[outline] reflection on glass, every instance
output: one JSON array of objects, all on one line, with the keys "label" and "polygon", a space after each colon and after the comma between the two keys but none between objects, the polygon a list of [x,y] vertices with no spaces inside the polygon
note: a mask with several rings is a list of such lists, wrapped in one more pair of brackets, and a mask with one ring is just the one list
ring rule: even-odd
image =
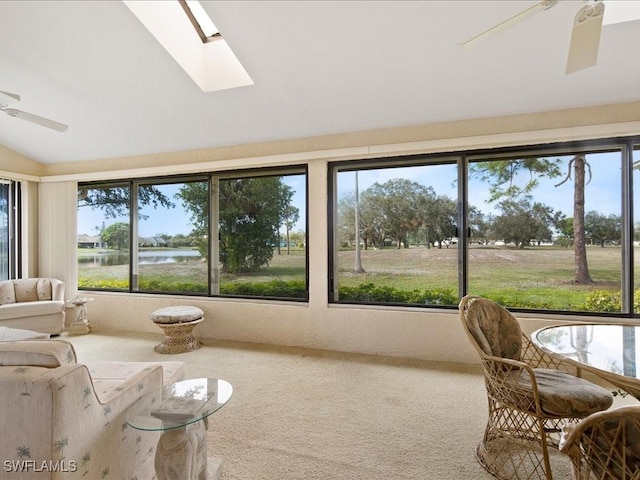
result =
[{"label": "reflection on glass", "polygon": [[544,348],[550,351],[573,359],[585,365],[616,374],[634,378],[639,378],[636,371],[636,366],[640,349],[638,342],[638,330],[640,326],[630,326],[603,324],[596,325],[571,325],[548,328],[537,332],[536,341]]}]

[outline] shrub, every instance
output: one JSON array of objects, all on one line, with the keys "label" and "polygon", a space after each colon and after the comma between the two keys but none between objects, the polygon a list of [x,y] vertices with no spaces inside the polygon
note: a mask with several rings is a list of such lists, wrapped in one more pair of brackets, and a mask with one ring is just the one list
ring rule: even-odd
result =
[{"label": "shrub", "polygon": [[244,296],[267,297],[296,298],[302,299],[306,298],[306,287],[304,281],[296,280],[285,281],[281,280],[272,280],[267,282],[242,282],[234,283],[230,282],[221,284],[220,289],[220,293],[224,295],[237,295]]},{"label": "shrub", "polygon": [[369,282],[354,286],[341,286],[339,289],[339,300],[369,303],[389,303],[412,304],[447,305],[454,305],[458,303],[458,298],[451,289],[413,290],[402,290],[387,286],[378,286]]},{"label": "shrub", "polygon": [[[610,312],[621,312],[621,294],[619,290],[615,292],[604,290],[596,290],[587,295],[585,303],[585,311]],[[634,302],[638,296],[638,292],[636,291]]]}]

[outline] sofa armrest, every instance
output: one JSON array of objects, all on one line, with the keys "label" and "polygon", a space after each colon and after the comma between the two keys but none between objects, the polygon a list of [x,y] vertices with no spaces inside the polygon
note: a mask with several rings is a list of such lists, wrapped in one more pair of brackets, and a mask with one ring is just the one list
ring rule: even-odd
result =
[{"label": "sofa armrest", "polygon": [[72,344],[64,340],[58,339],[50,340],[27,340],[4,342],[0,342],[0,365],[7,366],[38,366],[50,368],[54,368],[66,364],[71,364],[76,363],[77,359],[76,353]]},{"label": "sofa armrest", "polygon": [[65,283],[58,279],[52,278],[51,277],[52,300],[57,301],[64,301]]},{"label": "sofa armrest", "polygon": [[[95,390],[87,367],[81,363],[74,366],[63,366],[58,368],[59,374],[52,372],[51,389],[53,396],[52,416],[46,420],[53,422],[50,440],[52,444],[50,451],[53,460],[67,459],[76,461],[79,469],[88,478],[102,478],[107,472],[110,478],[130,478],[132,473],[154,453],[159,436],[159,432],[144,432],[133,429],[126,423],[125,414],[129,407],[141,397],[162,387],[162,370],[160,366],[142,372],[138,372],[120,385],[106,401],[101,401]],[[36,416],[42,421],[42,415],[39,411]]]}]

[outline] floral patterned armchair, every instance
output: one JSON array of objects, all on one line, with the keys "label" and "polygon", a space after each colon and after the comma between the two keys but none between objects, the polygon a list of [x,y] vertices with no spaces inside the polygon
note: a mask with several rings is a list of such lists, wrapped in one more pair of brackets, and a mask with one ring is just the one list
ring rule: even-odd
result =
[{"label": "floral patterned armchair", "polygon": [[1,479],[50,479],[54,480],[83,478],[146,479],[154,477],[154,455],[159,433],[137,431],[125,424],[124,415],[129,406],[142,396],[165,385],[182,379],[184,375],[184,362],[99,362],[92,365],[78,363],[72,344],[60,339],[0,343],[0,400],[3,430],[0,439],[0,456],[3,460],[0,475]]}]

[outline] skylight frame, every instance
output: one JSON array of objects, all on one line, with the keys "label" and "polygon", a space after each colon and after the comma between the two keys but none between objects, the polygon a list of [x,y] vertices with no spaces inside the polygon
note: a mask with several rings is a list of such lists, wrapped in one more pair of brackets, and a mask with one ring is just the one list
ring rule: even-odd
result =
[{"label": "skylight frame", "polygon": [[[207,43],[222,38],[222,35],[209,16],[201,5],[198,0],[178,0],[184,11],[202,42]],[[214,30],[210,35],[205,32],[205,28],[210,28]]]}]

